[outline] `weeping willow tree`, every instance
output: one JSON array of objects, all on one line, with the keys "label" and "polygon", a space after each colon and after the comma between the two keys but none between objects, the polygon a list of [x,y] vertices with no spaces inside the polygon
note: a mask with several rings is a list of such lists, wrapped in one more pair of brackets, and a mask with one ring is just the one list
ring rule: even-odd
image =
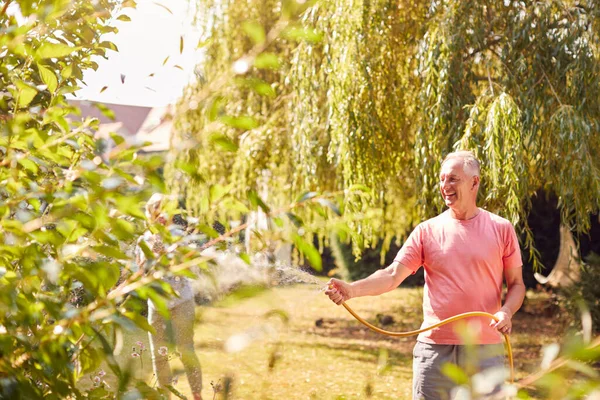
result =
[{"label": "weeping willow tree", "polygon": [[[237,194],[268,187],[269,202],[276,205],[287,204],[304,191],[337,192],[358,249],[383,241],[385,247],[414,223],[437,214],[442,208],[437,186],[440,163],[446,153],[456,149],[472,149],[483,163],[480,205],[508,218],[526,233],[527,246],[534,243],[526,218],[531,208],[530,199],[541,190],[558,196],[563,223],[583,232],[589,228],[589,215],[600,209],[600,77],[599,48],[600,7],[593,1],[447,1],[325,0],[305,5],[290,18],[290,1],[262,0],[229,1],[201,0],[201,26],[207,34],[206,59],[202,66],[205,78],[188,88],[180,103],[167,172],[170,188],[185,197],[189,208],[201,216],[212,193],[206,188],[216,185]],[[223,79],[223,71],[233,71],[230,79]],[[368,195],[354,189],[369,187]]]}]

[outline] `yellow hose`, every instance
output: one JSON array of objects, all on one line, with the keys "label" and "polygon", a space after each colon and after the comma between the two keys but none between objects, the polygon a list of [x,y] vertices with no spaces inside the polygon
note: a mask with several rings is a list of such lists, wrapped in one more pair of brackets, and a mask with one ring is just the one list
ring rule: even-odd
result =
[{"label": "yellow hose", "polygon": [[[363,324],[373,331],[386,335],[396,337],[406,337],[415,335],[464,318],[477,317],[487,317],[499,322],[499,319],[495,316],[486,312],[470,312],[459,314],[441,321],[431,326],[422,329],[405,332],[393,332],[381,329],[371,324],[355,313],[353,309],[344,302],[342,304],[350,314]],[[507,351],[510,369],[510,382],[514,384],[514,371],[512,347],[511,346],[508,334],[504,333],[505,345]]]}]

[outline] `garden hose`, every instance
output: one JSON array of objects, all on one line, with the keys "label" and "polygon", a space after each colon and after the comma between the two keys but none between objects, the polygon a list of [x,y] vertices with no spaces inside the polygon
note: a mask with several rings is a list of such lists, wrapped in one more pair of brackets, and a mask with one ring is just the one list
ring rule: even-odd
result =
[{"label": "garden hose", "polygon": [[[373,331],[386,335],[394,337],[406,337],[415,335],[441,326],[462,319],[473,317],[487,317],[499,322],[499,319],[495,316],[486,312],[468,312],[456,315],[452,317],[443,320],[431,326],[422,329],[405,332],[392,332],[377,327],[371,324],[356,314],[353,309],[344,302],[340,303],[345,307],[347,311],[359,321]],[[514,375],[513,354],[508,333],[504,333],[505,343],[510,369],[510,383],[514,383]]]}]

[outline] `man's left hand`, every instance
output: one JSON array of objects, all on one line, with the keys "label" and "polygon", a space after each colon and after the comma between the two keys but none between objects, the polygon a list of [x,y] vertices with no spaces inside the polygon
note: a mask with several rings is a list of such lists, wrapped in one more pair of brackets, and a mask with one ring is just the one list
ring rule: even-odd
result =
[{"label": "man's left hand", "polygon": [[490,326],[496,329],[503,334],[510,334],[512,329],[512,314],[510,310],[508,310],[503,306],[498,312],[493,315],[498,318],[498,322],[492,320]]}]

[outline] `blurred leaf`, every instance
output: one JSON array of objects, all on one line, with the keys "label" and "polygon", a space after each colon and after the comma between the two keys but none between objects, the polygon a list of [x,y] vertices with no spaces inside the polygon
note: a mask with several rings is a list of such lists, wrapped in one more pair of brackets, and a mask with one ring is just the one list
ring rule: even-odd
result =
[{"label": "blurred leaf", "polygon": [[104,104],[100,103],[94,103],[93,105],[106,117],[111,120],[115,122],[116,118],[114,111]]},{"label": "blurred leaf", "polygon": [[589,365],[575,360],[568,360],[566,364],[567,367],[589,377],[589,378],[596,379],[600,378],[600,373],[595,369]]},{"label": "blurred leaf", "polygon": [[241,253],[237,255],[248,265],[252,265],[252,263],[250,257],[247,253]]},{"label": "blurred leaf", "polygon": [[184,40],[183,36],[180,36],[180,46],[179,51],[181,55],[183,53],[184,45]]},{"label": "blurred leaf", "polygon": [[64,44],[58,43],[45,42],[36,50],[36,57],[39,59],[57,58],[61,58],[69,55],[73,52],[79,50],[79,47],[72,47]]},{"label": "blurred leaf", "polygon": [[287,212],[286,214],[292,223],[298,228],[304,225],[304,222],[299,217],[294,214],[290,212]]},{"label": "blurred leaf", "polygon": [[442,367],[442,373],[451,379],[452,381],[458,385],[464,385],[468,383],[469,379],[467,375],[463,369],[456,365],[452,363],[445,363]]},{"label": "blurred leaf", "polygon": [[265,40],[266,37],[264,29],[262,25],[254,21],[248,21],[243,23],[242,27],[244,31],[252,41],[256,44],[262,44]]},{"label": "blurred leaf", "polygon": [[217,202],[218,201],[231,190],[231,186],[227,186],[227,187],[217,184],[210,186],[210,199],[211,203]]},{"label": "blurred leaf", "polygon": [[210,142],[224,150],[230,152],[235,152],[238,150],[238,146],[226,135],[217,133],[210,134],[209,140]]},{"label": "blurred leaf", "polygon": [[168,12],[173,15],[173,13],[169,8],[162,4],[158,2],[154,2],[154,4],[164,9]]},{"label": "blurred leaf", "polygon": [[208,46],[211,42],[211,38],[204,40],[199,40],[198,45],[197,43],[196,49],[199,49]]},{"label": "blurred leaf", "polygon": [[94,251],[105,256],[117,259],[128,259],[127,254],[126,256],[123,252],[116,248],[111,246],[107,246],[103,245],[105,246],[96,246],[92,247]]},{"label": "blurred leaf", "polygon": [[30,104],[33,99],[37,94],[37,90],[26,83],[22,81],[18,80],[15,82],[17,88],[19,92],[18,96],[19,100],[19,107],[25,107]]},{"label": "blurred leaf", "polygon": [[37,164],[29,159],[25,158],[18,159],[18,163],[24,168],[34,174],[38,174],[39,168]]},{"label": "blurred leaf", "polygon": [[154,334],[155,334],[155,330],[153,326],[152,326],[148,323],[148,319],[140,314],[135,312],[125,312],[123,315],[128,318],[132,321],[140,328],[147,332]]},{"label": "blurred leaf", "polygon": [[238,303],[243,300],[258,296],[267,290],[266,286],[256,285],[244,285],[226,295],[221,301],[217,302],[221,306],[227,307],[232,306]]},{"label": "blurred leaf", "polygon": [[55,74],[49,69],[40,64],[37,64],[38,69],[40,76],[42,80],[47,86],[49,91],[53,94],[56,90],[58,85],[58,80]]},{"label": "blurred leaf", "polygon": [[389,362],[389,356],[388,352],[386,348],[380,348],[379,353],[378,359],[377,370],[378,375],[382,375],[391,370],[391,366]]},{"label": "blurred leaf", "polygon": [[247,192],[247,197],[253,207],[260,207],[265,213],[269,213],[270,209],[258,195],[255,191],[251,190]]},{"label": "blurred leaf", "polygon": [[312,43],[317,43],[321,41],[323,37],[322,34],[312,29],[299,27],[291,26],[284,31],[283,36],[288,39],[298,41],[306,41]]},{"label": "blurred leaf", "polygon": [[201,232],[205,234],[209,237],[214,239],[220,236],[219,232],[218,232],[212,227],[206,224],[198,224],[197,229]]},{"label": "blurred leaf", "polygon": [[71,77],[73,72],[73,68],[71,64],[67,64],[61,71],[61,77],[64,77],[62,78],[67,79]]},{"label": "blurred leaf", "polygon": [[321,256],[318,250],[310,243],[304,240],[300,235],[294,234],[293,236],[293,240],[296,247],[308,260],[311,265],[316,271],[320,272],[322,269],[322,261]]},{"label": "blurred leaf", "polygon": [[300,203],[315,197],[319,194],[315,192],[305,192],[296,198],[296,203]]},{"label": "blurred leaf", "polygon": [[265,314],[265,318],[269,318],[274,316],[280,318],[282,322],[287,323],[288,323],[290,319],[289,315],[286,311],[278,309],[274,309],[269,311]]},{"label": "blurred leaf", "polygon": [[[263,81],[259,79],[248,79],[247,82],[248,86],[259,95],[269,97],[275,97],[276,93],[272,86]],[[245,129],[251,129],[258,125],[257,123],[255,126],[250,126]]]},{"label": "blurred leaf", "polygon": [[241,116],[237,117],[229,116],[221,116],[220,119],[223,123],[234,128],[246,130],[254,129],[259,125],[257,121],[253,118],[248,116]]},{"label": "blurred leaf", "polygon": [[331,209],[336,215],[340,216],[342,215],[340,210],[339,209],[336,204],[335,204],[331,201],[327,199],[322,198],[318,198],[320,199],[317,199],[317,202]]},{"label": "blurred leaf", "polygon": [[281,63],[278,56],[273,53],[265,52],[260,54],[255,58],[254,63],[254,67],[261,69],[277,69],[280,67]]},{"label": "blurred leaf", "polygon": [[128,22],[131,21],[131,18],[128,16],[124,14],[123,14],[119,16],[118,15],[117,20]]}]

